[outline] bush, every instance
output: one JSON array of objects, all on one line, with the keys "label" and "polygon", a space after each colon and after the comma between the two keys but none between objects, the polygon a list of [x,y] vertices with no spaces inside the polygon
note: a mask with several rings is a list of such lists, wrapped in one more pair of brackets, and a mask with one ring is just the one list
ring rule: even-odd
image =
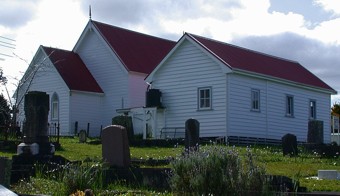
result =
[{"label": "bush", "polygon": [[182,194],[205,195],[237,195],[260,194],[264,191],[265,179],[265,172],[263,167],[257,166],[254,157],[249,149],[247,149],[247,155],[243,162],[240,158],[239,152],[234,148],[229,148],[214,146],[204,148],[197,152],[190,152],[185,154],[171,162],[172,170],[170,177],[170,185],[174,193]]},{"label": "bush", "polygon": [[65,195],[69,195],[79,190],[84,190],[89,189],[96,190],[100,190],[104,187],[103,182],[103,171],[105,166],[101,163],[97,162],[93,163],[93,162],[84,163],[78,162],[80,163],[68,163],[64,165],[55,164],[49,165],[35,165],[35,175],[37,179],[44,179],[55,182],[60,183],[64,185],[64,189]]},{"label": "bush", "polygon": [[114,116],[116,117],[112,118],[112,125],[120,125],[124,127],[125,127],[128,136],[129,142],[133,139],[134,133],[132,119],[130,116]]}]

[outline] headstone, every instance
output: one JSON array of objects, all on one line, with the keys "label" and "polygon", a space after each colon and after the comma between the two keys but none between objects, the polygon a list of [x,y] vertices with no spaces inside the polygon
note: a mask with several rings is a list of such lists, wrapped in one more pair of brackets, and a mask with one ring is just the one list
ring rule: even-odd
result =
[{"label": "headstone", "polygon": [[25,118],[26,120],[23,127],[23,131],[24,135],[23,142],[18,147],[18,154],[22,153],[26,153],[34,155],[38,154],[42,155],[49,154],[54,154],[54,146],[49,142],[48,133],[48,123],[49,101],[49,95],[44,92],[34,91],[30,91],[25,96],[25,103],[24,107],[25,113]]},{"label": "headstone", "polygon": [[49,101],[49,95],[44,92],[32,91],[25,95],[25,103],[24,108],[26,121],[25,119],[24,134],[24,142],[27,143],[44,142],[48,142],[48,123]]},{"label": "headstone", "polygon": [[314,144],[323,144],[324,140],[323,127],[323,121],[315,120],[310,120],[308,124],[308,128],[307,143]]},{"label": "headstone", "polygon": [[5,187],[0,184],[0,195],[5,196],[18,196],[18,195]]},{"label": "headstone", "polygon": [[333,180],[340,179],[340,175],[338,171],[336,170],[318,170],[318,178],[321,179],[326,179]]},{"label": "headstone", "polygon": [[5,185],[3,186],[9,187],[10,185],[11,168],[11,160],[9,158],[5,157],[0,157],[0,184]]},{"label": "headstone", "polygon": [[198,121],[195,119],[188,119],[185,123],[185,149],[190,150],[198,150],[199,144],[199,129],[200,125]]},{"label": "headstone", "polygon": [[112,121],[112,125],[119,125],[123,126],[127,130],[127,134],[130,141],[133,138],[134,134],[133,126],[132,117],[125,115],[121,115],[113,117]]},{"label": "headstone", "polygon": [[85,143],[87,139],[87,131],[83,130],[80,130],[79,135],[79,142],[81,143]]},{"label": "headstone", "polygon": [[102,152],[103,160],[108,163],[112,166],[124,167],[128,167],[129,166],[131,162],[129,145],[128,142],[128,138],[126,129],[122,126],[118,125],[110,125],[112,126],[105,127],[102,132],[101,138],[102,144]]},{"label": "headstone", "polygon": [[298,154],[297,141],[297,137],[295,135],[291,134],[288,133],[282,137],[282,141],[283,155],[297,156]]}]

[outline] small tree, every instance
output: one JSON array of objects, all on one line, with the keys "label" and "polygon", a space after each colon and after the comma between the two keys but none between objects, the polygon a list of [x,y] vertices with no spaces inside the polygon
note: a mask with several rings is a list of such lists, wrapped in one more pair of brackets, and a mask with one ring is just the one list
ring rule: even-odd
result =
[{"label": "small tree", "polygon": [[0,95],[0,127],[3,126],[5,126],[9,124],[11,117],[10,113],[11,111],[10,107],[7,101],[3,95],[1,93]]},{"label": "small tree", "polygon": [[[7,101],[4,97],[3,94],[0,94],[0,126],[4,126],[8,124],[6,123],[9,123],[10,117],[10,107]],[[0,68],[0,84],[3,85],[7,82],[7,78],[3,75],[3,71],[1,67]]]},{"label": "small tree", "polygon": [[336,103],[338,102],[334,103],[331,109],[332,115],[335,115],[340,116],[340,103]]},{"label": "small tree", "polygon": [[2,83],[6,81],[6,78],[4,77],[2,68],[0,66],[0,83]]},{"label": "small tree", "polygon": [[[21,58],[14,54],[15,56],[29,65],[28,68],[23,76],[20,80],[16,78],[12,78],[15,80],[13,81],[17,81],[14,85],[17,87],[15,92],[14,93],[13,97],[11,97],[8,91],[8,89],[6,85],[8,81],[6,77],[3,76],[3,73],[1,69],[0,71],[0,80],[1,82],[4,86],[6,90],[9,101],[10,106],[12,110],[12,118],[11,123],[14,125],[18,124],[17,123],[17,115],[19,112],[19,108],[23,101],[25,96],[30,89],[31,91],[31,87],[35,78],[37,77],[38,73],[42,73],[46,72],[50,65],[47,61],[51,55],[53,55],[54,51],[54,50],[51,52],[45,57],[42,60],[35,64],[30,64],[25,60]],[[53,63],[58,63],[59,59],[58,61]],[[14,99],[13,101],[12,103],[12,99]]]}]

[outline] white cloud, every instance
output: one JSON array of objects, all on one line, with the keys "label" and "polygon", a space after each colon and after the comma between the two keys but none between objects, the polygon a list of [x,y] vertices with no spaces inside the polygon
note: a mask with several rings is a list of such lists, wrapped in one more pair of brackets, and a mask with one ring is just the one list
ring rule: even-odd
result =
[{"label": "white cloud", "polygon": [[[41,45],[56,47],[64,49],[72,50],[75,43],[78,39],[88,20],[88,18],[81,13],[79,1],[59,0],[57,1],[45,0],[38,3],[38,1],[34,11],[35,13],[35,17],[33,17],[22,25],[14,29],[7,28],[4,30],[0,27],[0,35],[11,35],[10,38],[16,39],[16,49],[11,51],[12,52],[29,63],[35,54],[40,44]],[[12,58],[8,58],[4,61],[0,61],[0,65],[3,69],[6,76],[11,79],[12,77],[20,78],[22,74],[26,69],[28,64],[16,57]],[[11,92],[14,92],[15,87],[12,83],[17,81],[13,80],[8,84]],[[18,15],[20,15],[21,8],[16,9],[11,7],[12,11]]]},{"label": "white cloud", "polygon": [[[323,9],[334,14],[328,21],[328,15],[311,25],[303,15],[311,10],[289,13],[290,9],[277,9],[270,11],[271,0],[218,0],[214,1],[198,0],[175,1],[139,0],[130,1],[122,0],[109,1],[103,0],[61,0],[57,1],[51,0],[26,0],[30,12],[21,12],[19,0],[12,1],[17,2],[16,6],[9,6],[4,9],[13,10],[5,13],[12,13],[12,17],[17,15],[18,21],[17,25],[5,25],[0,21],[0,35],[6,35],[17,40],[17,49],[13,52],[30,62],[39,45],[43,45],[68,49],[72,49],[88,20],[88,13],[89,5],[92,5],[92,18],[102,22],[157,36],[174,40],[179,39],[184,31],[227,42],[231,42],[236,39],[258,36],[267,36],[267,41],[271,43],[283,34],[282,40],[291,41],[292,37],[287,36],[287,32],[299,35],[305,41],[313,41],[317,40],[325,44],[325,48],[314,48],[313,54],[322,53],[333,47],[339,48],[340,42],[340,28],[335,28],[340,26],[340,7],[335,0],[314,0],[309,3],[315,3],[319,6],[308,6],[314,9]],[[17,59],[8,59],[0,65],[4,68],[5,74],[21,71],[25,71],[27,65]],[[281,49],[281,45],[270,45],[270,50],[275,50],[278,54],[293,53],[290,48]],[[323,54],[323,60],[339,58],[333,53],[329,53],[329,57]],[[318,69],[313,69],[327,78],[329,73]],[[311,57],[305,51],[300,57],[307,59]],[[297,41],[289,47],[299,49]],[[5,0],[6,4],[13,0]],[[0,16],[3,14],[0,7]],[[335,76],[329,76],[332,80]],[[307,50],[305,47],[300,50]],[[294,53],[299,53],[296,49]],[[305,45],[310,46],[304,42]]]},{"label": "white cloud", "polygon": [[339,1],[335,0],[315,0],[315,3],[321,6],[327,11],[333,12],[336,15],[340,15],[340,6]]},{"label": "white cloud", "polygon": [[312,30],[305,30],[305,35],[309,36],[310,37],[321,41],[325,43],[331,44],[340,45],[340,28],[336,28],[339,27],[340,27],[340,18],[337,18],[332,20],[323,22]]}]

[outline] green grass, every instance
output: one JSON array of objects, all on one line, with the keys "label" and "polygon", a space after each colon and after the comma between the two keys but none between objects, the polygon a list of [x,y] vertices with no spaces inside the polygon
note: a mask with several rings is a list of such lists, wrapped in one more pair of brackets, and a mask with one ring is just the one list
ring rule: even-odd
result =
[{"label": "green grass", "polygon": [[[317,171],[323,169],[332,169],[339,170],[340,162],[340,158],[322,158],[318,155],[314,154],[306,154],[303,150],[300,152],[298,157],[283,157],[281,147],[274,147],[256,146],[251,148],[258,158],[259,161],[265,166],[267,174],[278,175],[283,175],[300,181],[301,186],[307,187],[308,191],[340,191],[340,180],[323,180],[307,179],[308,177],[317,176]],[[58,151],[54,154],[63,156],[72,161],[89,159],[100,160],[101,158],[101,145],[99,144],[79,143],[79,138],[74,137],[66,137],[64,138],[60,138],[62,149]],[[130,147],[131,158],[136,159],[147,159],[151,158],[156,159],[162,159],[170,157],[175,157],[183,152],[183,146],[179,146],[178,148],[170,147],[171,148],[151,147]],[[16,149],[8,150],[0,150],[0,157],[4,156],[11,158],[16,153]],[[243,155],[246,149],[245,147],[236,147]]]},{"label": "green grass", "polygon": [[[101,158],[102,154],[102,144],[90,144],[92,139],[88,139],[87,143],[79,143],[79,138],[60,138],[60,141],[62,148],[55,153],[56,155],[60,155],[72,161],[80,160],[84,160],[88,158]],[[170,157],[174,157],[182,152],[182,148],[170,148],[148,147],[130,147],[130,152],[131,158],[138,159],[147,159],[151,158],[156,159],[164,159]]]}]

